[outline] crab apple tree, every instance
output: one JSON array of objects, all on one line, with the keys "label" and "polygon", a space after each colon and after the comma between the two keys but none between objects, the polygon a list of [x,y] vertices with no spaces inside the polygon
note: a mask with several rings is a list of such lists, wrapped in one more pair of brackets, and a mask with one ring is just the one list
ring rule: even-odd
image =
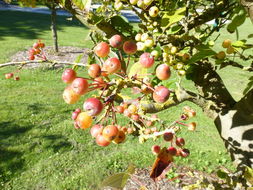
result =
[{"label": "crab apple tree", "polygon": [[[70,70],[64,72],[62,78],[68,85],[62,95],[67,104],[74,104],[85,94],[96,90],[95,97],[97,103],[93,101],[89,107],[85,106],[83,112],[72,115],[75,127],[83,129],[92,127],[92,136],[96,138],[96,143],[100,146],[109,146],[114,140],[116,144],[127,140],[127,135],[133,134],[139,137],[139,142],[143,143],[147,140],[163,136],[165,141],[171,143],[169,147],[153,147],[152,151],[167,165],[173,161],[174,156],[188,157],[191,152],[186,148],[187,144],[182,137],[177,137],[177,131],[182,128],[190,132],[195,131],[197,124],[188,120],[197,115],[194,109],[184,108],[181,117],[171,124],[151,115],[181,104],[186,101],[190,101],[200,107],[207,116],[213,120],[222,139],[232,158],[239,168],[246,166],[253,167],[253,145],[252,141],[253,131],[253,83],[252,44],[248,43],[246,39],[240,39],[238,27],[244,23],[248,15],[253,22],[253,3],[249,0],[193,1],[189,0],[151,1],[134,0],[126,1],[103,1],[100,8],[94,10],[90,9],[90,1],[68,0],[58,0],[59,5],[71,13],[85,25],[93,27],[90,33],[91,40],[95,43],[89,54],[89,62],[84,66],[87,70],[89,77],[85,78]],[[239,97],[233,97],[231,91],[223,80],[221,73],[226,67],[233,67],[239,73],[244,72],[248,77],[249,81]],[[137,29],[124,19],[120,12],[121,8],[127,8],[135,12],[140,20]],[[217,40],[221,37],[215,33],[223,28],[230,33],[237,33],[238,40],[223,39],[223,43],[217,44]],[[117,125],[117,114],[122,114],[128,121],[124,127]],[[138,97],[127,97],[122,94],[124,88],[130,88]],[[183,88],[183,78],[193,83],[192,88]],[[166,86],[174,76],[176,79],[174,87]],[[39,52],[32,50],[29,54],[32,60]],[[150,177],[157,178],[157,174],[153,170]],[[236,76],[231,76],[231,80],[235,80]],[[12,78],[7,74],[5,78]],[[101,127],[94,127],[98,123]],[[156,129],[151,129],[152,124]],[[213,25],[208,21],[214,21]],[[158,168],[155,164],[153,168]]]}]

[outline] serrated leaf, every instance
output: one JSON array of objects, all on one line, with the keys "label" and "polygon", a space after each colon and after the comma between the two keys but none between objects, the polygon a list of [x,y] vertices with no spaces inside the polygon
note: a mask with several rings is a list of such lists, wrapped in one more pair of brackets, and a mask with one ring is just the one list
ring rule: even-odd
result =
[{"label": "serrated leaf", "polygon": [[171,26],[173,24],[177,22],[178,22],[184,18],[184,14],[186,10],[186,7],[183,7],[178,9],[173,13],[169,12],[165,12],[165,13],[162,18],[161,22],[161,26],[163,29],[164,30]]},{"label": "serrated leaf", "polygon": [[126,184],[126,183],[130,176],[130,174],[123,172],[121,173],[115,174],[108,177],[104,180],[100,186],[101,187],[109,187],[116,188],[120,190],[122,190]]},{"label": "serrated leaf", "polygon": [[142,67],[142,65],[138,62],[136,63],[134,63],[131,67],[129,71],[128,77],[129,75],[130,79],[131,77],[136,75],[140,78],[144,78],[147,74],[147,68]]},{"label": "serrated leaf", "polygon": [[205,58],[210,57],[217,54],[216,53],[216,52],[211,49],[208,45],[201,45],[195,48],[198,50],[200,50],[195,54],[194,54],[188,62],[189,63],[194,63],[199,61]]}]

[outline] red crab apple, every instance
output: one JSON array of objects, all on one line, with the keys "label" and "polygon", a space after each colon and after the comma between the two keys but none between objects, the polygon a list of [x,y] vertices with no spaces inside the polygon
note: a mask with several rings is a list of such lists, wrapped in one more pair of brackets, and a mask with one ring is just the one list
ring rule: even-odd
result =
[{"label": "red crab apple", "polygon": [[172,154],[170,155],[175,156],[177,153],[177,149],[174,147],[169,147],[167,150],[169,154]]},{"label": "red crab apple", "polygon": [[75,78],[72,83],[71,86],[73,90],[76,94],[82,95],[85,94],[88,89],[88,83],[86,79],[82,78]]},{"label": "red crab apple", "polygon": [[80,99],[80,95],[79,95],[73,91],[73,89],[69,86],[67,87],[66,87],[63,93],[63,97],[64,101],[68,104],[74,104]]},{"label": "red crab apple", "polygon": [[123,113],[124,111],[124,107],[122,106],[118,106],[117,105],[116,110],[118,113]]},{"label": "red crab apple", "polygon": [[78,112],[73,112],[72,115],[72,120],[76,120],[79,114]]},{"label": "red crab apple", "polygon": [[180,156],[186,158],[184,157],[188,157],[190,155],[190,151],[187,149],[181,149],[179,152]]},{"label": "red crab apple", "polygon": [[118,48],[122,46],[123,41],[121,35],[115,35],[111,37],[109,41],[110,45],[115,48]]},{"label": "red crab apple", "polygon": [[101,74],[101,67],[97,64],[93,64],[89,66],[88,73],[90,77],[95,78],[100,76]]},{"label": "red crab apple", "polygon": [[72,69],[66,69],[62,74],[62,78],[63,82],[68,84],[72,82],[76,77],[76,72]]},{"label": "red crab apple", "polygon": [[154,62],[154,57],[150,55],[152,54],[149,53],[144,53],[140,56],[140,60],[139,61],[141,65],[145,68],[149,68],[153,66]]},{"label": "red crab apple", "polygon": [[40,43],[37,42],[33,44],[33,48],[38,49],[40,47]]},{"label": "red crab apple", "polygon": [[115,73],[121,69],[121,64],[119,60],[120,59],[114,58],[110,58],[106,60],[104,64],[104,68],[107,72],[109,74]]},{"label": "red crab apple", "polygon": [[172,140],[174,135],[173,134],[172,132],[167,132],[165,133],[164,133],[163,137],[165,141],[171,141]]},{"label": "red crab apple", "polygon": [[98,134],[96,138],[96,141],[97,145],[104,147],[108,146],[110,143],[110,141],[108,141],[104,138],[102,134]]},{"label": "red crab apple", "polygon": [[165,80],[170,78],[171,74],[170,67],[166,64],[163,64],[159,65],[156,69],[156,76],[161,80]]},{"label": "red crab apple", "polygon": [[153,154],[157,155],[157,153],[158,155],[161,149],[159,145],[153,145],[151,149]]},{"label": "red crab apple", "polygon": [[9,79],[13,77],[13,73],[6,73],[5,76],[6,79]]},{"label": "red crab apple", "polygon": [[132,54],[136,53],[137,49],[137,46],[135,42],[133,41],[126,41],[123,45],[123,51],[127,54]]},{"label": "red crab apple", "polygon": [[84,102],[83,107],[83,108],[86,112],[87,111],[88,114],[92,116],[96,116],[100,114],[103,109],[103,105],[99,99],[95,98],[89,98]]},{"label": "red crab apple", "polygon": [[117,136],[119,132],[118,127],[114,125],[110,125],[106,126],[103,130],[102,134],[104,138],[108,141],[110,141],[114,140]]},{"label": "red crab apple", "polygon": [[94,49],[95,54],[99,57],[103,57],[102,58],[107,56],[109,54],[110,50],[110,49],[109,45],[105,42],[100,42],[99,45],[98,43]]},{"label": "red crab apple", "polygon": [[176,141],[176,145],[180,147],[184,146],[185,144],[185,140],[182,138],[177,138]]},{"label": "red crab apple", "polygon": [[103,126],[101,125],[96,125],[92,126],[92,127],[90,131],[92,137],[96,138],[98,135],[99,134],[101,134],[103,130]]},{"label": "red crab apple", "polygon": [[168,99],[170,95],[170,91],[165,87],[164,86],[160,86],[154,89],[156,90],[153,92],[153,98],[155,102],[159,103],[163,103]]},{"label": "red crab apple", "polygon": [[19,81],[20,79],[20,77],[19,76],[15,76],[14,79],[15,81]]},{"label": "red crab apple", "polygon": [[92,117],[90,116],[85,112],[81,112],[78,116],[76,120],[79,127],[83,129],[89,128],[92,124]]}]

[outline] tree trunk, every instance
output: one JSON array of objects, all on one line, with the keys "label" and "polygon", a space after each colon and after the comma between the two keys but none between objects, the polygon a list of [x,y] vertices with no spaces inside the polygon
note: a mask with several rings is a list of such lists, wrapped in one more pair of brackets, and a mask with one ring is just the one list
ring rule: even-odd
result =
[{"label": "tree trunk", "polygon": [[58,39],[57,35],[56,22],[56,15],[57,17],[56,8],[54,4],[53,5],[51,8],[51,27],[53,42],[53,47],[55,52],[58,52]]},{"label": "tree trunk", "polygon": [[238,167],[246,165],[253,168],[253,105],[253,88],[250,92],[237,103],[235,105],[232,109],[225,111],[224,109],[223,112],[219,114],[215,121],[216,126],[221,136],[225,142],[226,147],[230,153],[233,160]]}]

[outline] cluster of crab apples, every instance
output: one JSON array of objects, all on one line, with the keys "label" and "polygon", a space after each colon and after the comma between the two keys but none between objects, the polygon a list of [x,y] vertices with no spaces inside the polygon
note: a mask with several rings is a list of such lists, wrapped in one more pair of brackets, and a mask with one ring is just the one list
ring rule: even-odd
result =
[{"label": "cluster of crab apples", "polygon": [[34,60],[36,56],[42,58],[44,60],[46,60],[46,56],[44,54],[43,49],[45,46],[44,42],[43,44],[39,39],[38,41],[34,43],[32,48],[28,51],[29,59],[30,60]]},{"label": "cluster of crab apples", "polygon": [[232,54],[236,53],[236,51],[234,47],[232,45],[232,41],[229,39],[225,39],[222,44],[222,47],[226,49],[226,53],[225,51],[220,51],[220,52],[216,54],[216,58],[222,60],[226,58],[226,54]]},{"label": "cluster of crab apples", "polygon": [[20,77],[19,76],[15,76],[14,73],[14,72],[10,72],[12,73],[6,73],[5,76],[6,79],[12,79],[16,81],[20,80]]},{"label": "cluster of crab apples", "polygon": [[[135,54],[138,51],[137,48],[136,42],[132,40],[124,40],[121,35],[114,35],[107,42],[105,41],[98,43],[94,48],[94,53],[97,58],[98,62],[87,66],[87,77],[78,76],[77,72],[73,69],[67,68],[62,74],[62,81],[68,85],[63,92],[63,99],[68,104],[74,104],[78,102],[83,95],[91,91],[95,90],[99,91],[96,95],[85,100],[84,101],[82,110],[78,108],[72,114],[72,118],[74,121],[74,127],[77,129],[86,129],[90,128],[90,132],[92,137],[96,138],[96,143],[100,146],[107,146],[112,142],[116,144],[124,142],[126,138],[126,135],[134,133],[138,135],[151,135],[159,132],[156,126],[154,126],[155,122],[159,120],[156,115],[148,117],[143,113],[139,105],[141,100],[144,96],[148,96],[153,99],[154,102],[161,104],[167,101],[170,97],[171,92],[166,86],[153,86],[148,78],[149,77],[140,78],[136,75],[129,77],[128,74],[127,67],[130,63],[129,60],[131,55]],[[134,87],[139,88],[142,95],[132,101],[124,101],[120,103],[116,101],[116,97],[121,93],[121,88],[128,88],[128,82],[130,88]],[[148,52],[144,52],[140,54],[138,62],[142,68],[151,68],[155,63],[155,56]],[[155,73],[158,79],[163,80],[169,79],[171,75],[170,67],[166,63],[156,66]],[[116,114],[121,114],[126,117],[130,123],[128,126],[118,126],[116,118]],[[196,114],[194,111],[189,108],[181,119],[184,120]],[[120,52],[118,56],[112,56],[110,55],[111,50]],[[188,127],[192,130],[195,130],[196,125],[193,121]],[[124,59],[124,55],[129,58],[127,64]],[[98,120],[98,116],[102,113],[104,114]],[[136,126],[141,126],[141,129]]]}]

